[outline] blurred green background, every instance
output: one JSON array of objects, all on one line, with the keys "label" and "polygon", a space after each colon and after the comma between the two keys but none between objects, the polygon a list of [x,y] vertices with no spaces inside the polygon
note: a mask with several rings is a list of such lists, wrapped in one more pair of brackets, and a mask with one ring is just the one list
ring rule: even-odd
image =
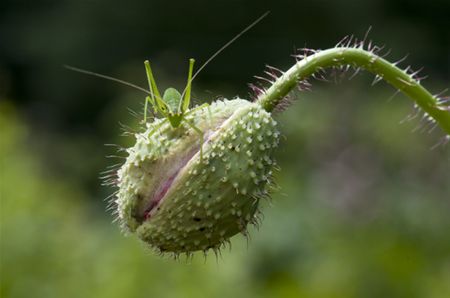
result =
[{"label": "blurred green background", "polygon": [[395,90],[383,83],[370,87],[373,76],[362,74],[350,80],[344,77],[340,84],[313,82],[313,91],[295,95],[298,99],[289,110],[276,116],[284,136],[277,158],[282,170],[275,175],[279,188],[272,201],[263,203],[264,219],[259,231],[252,229],[249,244],[241,235],[232,238],[232,249],[223,251],[221,257],[209,256],[206,262],[200,254],[191,261],[176,261],[155,255],[135,238],[122,235],[108,212],[104,200],[114,189],[100,186],[99,172],[120,160],[105,159],[115,151],[103,144],[129,145],[134,140],[120,136],[120,123],[136,128],[138,120],[127,109],[142,112],[143,94],[123,86],[65,70],[61,65],[69,64],[118,77],[145,86],[143,59],[151,59],[160,88],[184,86],[189,57],[196,57],[198,66],[217,49],[266,10],[273,11],[268,17],[215,59],[195,80],[193,94],[197,103],[208,102],[220,96],[250,98],[247,83],[255,82],[254,75],[261,75],[266,63],[286,70],[294,61],[291,55],[296,47],[329,48],[347,34],[363,37],[369,26],[373,27],[370,38],[392,50],[388,58],[393,61],[410,54],[402,66],[425,67],[424,73],[430,76],[423,84],[436,94],[449,86],[450,70],[449,1],[443,0],[255,1],[235,1],[3,0],[0,4],[0,54],[1,258],[0,297],[440,297],[450,297],[450,160],[448,146],[430,150],[443,134],[438,127],[429,133],[429,127],[416,130],[418,120],[399,124],[412,110],[410,101],[401,94],[390,100]]}]

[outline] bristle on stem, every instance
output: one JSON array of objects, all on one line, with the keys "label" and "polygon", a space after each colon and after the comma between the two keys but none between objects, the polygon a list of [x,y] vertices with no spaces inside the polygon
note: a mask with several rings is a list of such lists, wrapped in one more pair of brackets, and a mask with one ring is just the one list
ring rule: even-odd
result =
[{"label": "bristle on stem", "polygon": [[391,63],[376,54],[380,50],[373,47],[367,51],[361,46],[351,47],[353,37],[345,39],[339,43],[340,47],[330,49],[321,51],[311,51],[308,49],[303,49],[300,55],[297,63],[279,77],[268,89],[260,89],[256,100],[267,111],[273,111],[279,103],[292,90],[301,82],[325,68],[341,67],[347,65],[365,69],[370,72],[376,75],[374,84],[380,80],[384,80],[408,96],[430,117],[439,124],[446,133],[450,135],[450,113],[446,107],[443,108],[439,101],[438,97],[433,95],[421,85],[419,80],[415,77],[416,73],[410,74],[408,70],[403,70],[395,66],[399,61],[395,63]]}]

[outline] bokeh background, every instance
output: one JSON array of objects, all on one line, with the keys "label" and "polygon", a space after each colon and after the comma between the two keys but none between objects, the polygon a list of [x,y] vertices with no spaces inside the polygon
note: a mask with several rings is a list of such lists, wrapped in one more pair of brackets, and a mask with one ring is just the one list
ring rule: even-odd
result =
[{"label": "bokeh background", "polygon": [[272,10],[268,17],[217,57],[194,81],[194,96],[197,103],[208,102],[220,96],[249,98],[251,94],[247,84],[255,82],[254,75],[261,75],[266,64],[286,70],[294,61],[291,55],[296,47],[329,48],[346,35],[353,34],[361,38],[371,25],[370,39],[393,50],[387,59],[395,61],[410,53],[401,66],[423,67],[429,77],[423,84],[436,94],[449,87],[450,73],[449,0],[250,1],[56,0],[2,0],[0,4],[0,52],[1,260],[0,297],[421,297],[450,297],[450,218],[449,147],[432,148],[444,133],[438,129],[422,128],[417,120],[399,123],[412,112],[412,103],[402,94],[390,99],[396,91],[382,82],[371,88],[372,76],[364,73],[348,81],[351,73],[330,83],[314,82],[312,92],[296,93],[297,101],[285,112],[276,116],[284,137],[277,157],[281,170],[275,175],[279,188],[271,202],[263,202],[264,220],[259,232],[252,228],[250,242],[240,235],[232,238],[232,250],[223,250],[221,256],[177,261],[157,256],[134,238],[122,235],[108,212],[104,200],[114,189],[100,186],[99,173],[109,165],[122,161],[104,158],[116,152],[103,144],[129,145],[134,140],[122,136],[119,123],[136,128],[142,110],[143,94],[121,85],[68,71],[61,66],[68,64],[111,75],[145,87],[144,59],[151,59],[160,88],[184,86],[189,58],[194,57],[199,65],[217,49],[265,11]]}]

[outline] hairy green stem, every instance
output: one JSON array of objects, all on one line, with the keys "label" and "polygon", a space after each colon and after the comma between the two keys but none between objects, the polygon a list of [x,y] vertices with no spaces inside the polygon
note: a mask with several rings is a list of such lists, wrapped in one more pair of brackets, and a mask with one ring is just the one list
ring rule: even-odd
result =
[{"label": "hairy green stem", "polygon": [[281,76],[263,93],[257,98],[257,102],[259,102],[266,111],[272,111],[277,105],[300,81],[305,79],[317,72],[328,67],[347,65],[351,65],[356,67],[360,67],[369,71],[380,77],[410,97],[420,108],[437,122],[446,133],[450,135],[450,112],[440,107],[438,99],[430,93],[417,81],[410,74],[384,59],[369,51],[359,48],[338,47],[318,52],[309,56],[298,62]]}]

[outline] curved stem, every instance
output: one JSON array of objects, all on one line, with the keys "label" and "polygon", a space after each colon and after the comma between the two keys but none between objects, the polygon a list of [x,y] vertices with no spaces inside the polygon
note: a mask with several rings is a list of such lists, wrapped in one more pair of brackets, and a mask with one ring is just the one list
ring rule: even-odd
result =
[{"label": "curved stem", "polygon": [[350,65],[363,68],[373,73],[386,81],[410,97],[426,114],[434,119],[443,129],[446,133],[450,135],[450,112],[439,105],[438,99],[431,94],[416,80],[411,75],[397,67],[393,64],[369,51],[358,48],[353,48],[339,47],[318,52],[305,58],[298,62],[281,76],[264,92],[257,99],[264,109],[270,112],[293,88],[297,86],[298,82],[309,77],[319,70],[329,67],[346,65]]}]

